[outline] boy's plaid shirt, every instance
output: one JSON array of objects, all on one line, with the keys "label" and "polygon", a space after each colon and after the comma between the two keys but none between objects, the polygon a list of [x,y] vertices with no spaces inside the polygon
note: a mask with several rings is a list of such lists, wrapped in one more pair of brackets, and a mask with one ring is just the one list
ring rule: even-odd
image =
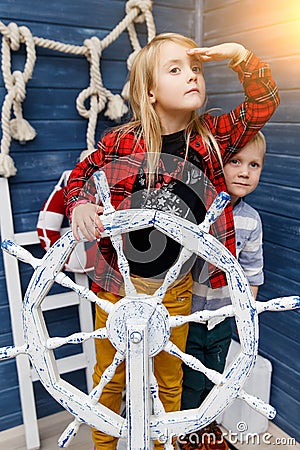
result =
[{"label": "boy's plaid shirt", "polygon": [[[238,149],[243,148],[271,117],[279,103],[279,96],[277,87],[272,77],[269,65],[261,61],[252,52],[248,52],[246,58],[237,66],[232,69],[237,72],[245,92],[245,101],[229,113],[219,116],[213,116],[207,113],[202,116],[203,123],[212,133],[217,141],[222,154],[224,165]],[[119,140],[116,132],[112,131],[106,135],[98,144],[98,149],[77,165],[71,173],[66,191],[66,199],[67,213],[69,217],[78,200],[85,198],[95,201],[93,196],[94,192],[87,188],[86,194],[81,191],[84,186],[88,186],[87,182],[96,170],[104,168],[111,191],[111,200],[114,207],[123,209],[130,208],[129,200],[140,165],[145,156],[146,151],[144,139],[137,141],[133,133],[126,134]],[[103,238],[100,242],[94,280],[100,288],[117,294],[122,280],[117,264],[117,257],[109,238]],[[202,157],[202,166],[205,174],[213,184],[217,192],[226,191],[226,185],[221,165],[216,154],[209,153],[204,145],[200,136],[196,134],[190,139],[190,146]],[[234,224],[230,203],[225,209],[225,218],[223,225],[219,224],[219,238],[228,249],[235,255],[235,241]],[[212,288],[217,288],[226,284],[226,275],[216,268],[210,276],[210,281]],[[214,200],[210,198],[206,207]]]}]

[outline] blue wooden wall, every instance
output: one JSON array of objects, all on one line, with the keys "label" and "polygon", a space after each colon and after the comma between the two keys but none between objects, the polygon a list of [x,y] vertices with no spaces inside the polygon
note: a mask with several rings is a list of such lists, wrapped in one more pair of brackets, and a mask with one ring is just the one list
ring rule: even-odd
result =
[{"label": "blue wooden wall", "polygon": [[[226,41],[239,41],[270,62],[281,92],[282,104],[264,131],[268,142],[268,153],[260,187],[248,200],[259,209],[264,223],[266,282],[259,295],[262,300],[300,292],[299,273],[299,162],[300,158],[299,137],[300,118],[299,107],[299,11],[298,0],[283,1],[273,0],[272,7],[256,0],[204,0],[155,0],[153,12],[158,32],[174,30],[193,37],[199,20],[194,17],[195,7],[203,4],[203,37],[205,46]],[[75,100],[80,91],[88,85],[88,63],[82,58],[38,48],[38,58],[32,79],[28,83],[24,114],[37,131],[37,139],[23,146],[13,141],[11,153],[18,169],[17,175],[10,180],[15,227],[18,232],[34,229],[39,210],[63,170],[74,166],[82,150],[86,148],[86,120],[79,116],[75,107]],[[38,0],[0,0],[0,20],[7,25],[11,21],[29,27],[33,35],[82,46],[84,39],[96,36],[100,39],[107,35],[124,16],[125,0],[72,0],[45,2]],[[275,423],[299,440],[298,420],[299,414],[299,332],[297,327],[298,311],[281,313],[266,313],[261,316],[261,353],[272,361],[273,371],[271,403],[276,407],[278,412]],[[0,431],[22,423],[15,360],[0,363]],[[206,79],[209,96],[209,105],[229,109],[241,100],[241,91],[234,74],[220,63],[206,65]],[[102,68],[104,84],[115,93],[120,93],[126,77],[126,59],[131,49],[127,34],[124,34],[103,53]],[[6,291],[2,257],[0,253],[0,347],[12,343],[10,316]],[[76,312],[72,307],[60,312],[60,321],[54,313],[48,313],[47,324],[53,336],[62,329],[68,334],[79,328]],[[38,382],[34,384],[39,418],[58,411],[59,407],[48,395]],[[68,380],[85,390],[83,371],[68,375]],[[24,67],[24,52],[22,48],[14,57],[14,68]],[[22,283],[25,289],[31,273],[28,266],[22,265]],[[113,125],[102,115],[99,120],[97,136],[108,126]],[[5,94],[3,81],[0,77],[0,105]],[[145,28],[138,26],[140,38],[145,42]]]},{"label": "blue wooden wall", "polygon": [[[300,294],[300,166],[300,8],[298,0],[263,2],[256,0],[233,1],[229,0],[205,0],[203,17],[204,45],[213,45],[217,43],[237,41],[251,49],[259,56],[270,63],[281,94],[281,105],[269,123],[263,128],[267,141],[267,156],[259,188],[246,200],[258,209],[262,217],[264,230],[265,283],[259,292],[259,299],[264,300],[287,295]],[[260,353],[272,361],[273,367],[271,403],[278,411],[274,422],[288,433],[299,441],[300,394],[299,363],[300,346],[299,339],[299,326],[300,310],[281,313],[265,313],[260,316]],[[235,76],[222,64],[209,64],[206,70],[206,79],[209,96],[209,107],[221,107],[228,111],[241,98],[239,85]]]},{"label": "blue wooden wall", "polygon": [[[38,56],[32,79],[28,82],[26,99],[24,103],[24,116],[38,132],[35,140],[23,146],[16,142],[12,142],[11,153],[18,170],[17,175],[10,179],[14,220],[16,233],[35,229],[39,210],[59,178],[63,170],[73,168],[82,150],[87,149],[86,138],[87,121],[79,116],[75,106],[76,96],[89,85],[89,67],[84,57],[69,55],[37,47]],[[84,40],[93,36],[103,39],[120,21],[125,15],[125,0],[53,0],[49,2],[37,0],[0,0],[0,20],[6,25],[12,22],[29,27],[33,35],[75,45],[83,45]],[[157,32],[176,31],[195,36],[194,11],[194,0],[171,0],[160,0],[155,2],[153,10]],[[22,423],[17,374],[14,359],[5,361],[0,363],[0,431]],[[121,37],[103,52],[102,63],[103,84],[114,93],[120,93],[127,76],[126,60],[132,49],[126,31]],[[57,312],[48,312],[46,319],[50,335],[69,334],[79,329],[77,313],[75,308],[66,308],[59,312],[59,321]],[[2,256],[0,251],[0,346],[13,344]],[[35,387],[38,418],[58,411],[60,407],[49,396],[37,381]],[[80,388],[85,389],[84,372],[68,374],[66,379]],[[24,69],[24,48],[13,55],[13,69]],[[115,124],[101,115],[99,120],[96,141],[104,129]],[[32,273],[28,265],[21,265],[23,289],[25,289]],[[145,26],[137,25],[139,36],[143,45],[146,41]],[[1,76],[0,81],[0,105],[2,105],[6,90]],[[76,351],[71,345],[66,351],[70,354]],[[41,253],[40,249],[34,248],[35,254]]]}]

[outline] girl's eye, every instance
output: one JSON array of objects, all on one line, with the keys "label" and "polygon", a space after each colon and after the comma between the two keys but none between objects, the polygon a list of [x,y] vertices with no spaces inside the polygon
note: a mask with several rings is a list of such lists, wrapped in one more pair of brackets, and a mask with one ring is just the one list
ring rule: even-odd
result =
[{"label": "girl's eye", "polygon": [[231,164],[236,165],[240,162],[236,159],[232,159],[230,162]]},{"label": "girl's eye", "polygon": [[201,73],[202,71],[201,67],[197,66],[195,66],[192,68],[193,72],[197,73]]},{"label": "girl's eye", "polygon": [[253,161],[250,165],[252,166],[250,167],[257,168],[259,167],[259,164],[254,162]]},{"label": "girl's eye", "polygon": [[170,72],[171,73],[177,73],[181,70],[177,67],[175,67],[171,69]]}]

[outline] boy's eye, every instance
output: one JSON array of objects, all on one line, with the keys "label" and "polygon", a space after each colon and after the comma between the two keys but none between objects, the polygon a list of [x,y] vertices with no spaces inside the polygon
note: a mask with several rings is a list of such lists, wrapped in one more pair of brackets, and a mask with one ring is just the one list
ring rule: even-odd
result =
[{"label": "boy's eye", "polygon": [[249,165],[251,165],[251,167],[255,168],[259,167],[259,164],[254,162],[253,162]]},{"label": "boy's eye", "polygon": [[231,164],[236,165],[240,162],[236,159],[232,159],[230,162]]}]

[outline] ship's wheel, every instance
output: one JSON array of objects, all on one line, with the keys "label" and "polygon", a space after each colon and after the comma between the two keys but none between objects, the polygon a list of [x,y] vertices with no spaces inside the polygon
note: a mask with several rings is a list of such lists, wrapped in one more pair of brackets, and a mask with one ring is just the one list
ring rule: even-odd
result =
[{"label": "ship's wheel", "polygon": [[[124,281],[125,297],[114,305],[98,297],[91,291],[73,282],[62,270],[68,257],[77,244],[71,231],[62,236],[41,259],[36,259],[26,250],[9,240],[2,242],[2,248],[19,259],[33,266],[34,272],[25,294],[23,308],[24,346],[11,346],[0,348],[0,359],[12,358],[23,352],[29,356],[42,384],[52,397],[73,415],[74,419],[59,439],[59,446],[64,447],[69,444],[81,424],[85,423],[110,435],[127,439],[127,449],[149,449],[156,438],[165,442],[165,449],[172,449],[172,437],[192,432],[209,424],[237,398],[245,400],[250,406],[271,419],[275,416],[275,410],[263,401],[244,392],[243,386],[254,365],[258,350],[258,313],[268,310],[279,311],[300,307],[300,300],[298,296],[275,299],[268,302],[255,302],[249,285],[241,267],[232,255],[209,231],[211,225],[219,216],[229,200],[228,194],[220,193],[207,213],[204,222],[198,226],[186,220],[162,211],[133,209],[115,211],[110,202],[110,193],[103,170],[93,174],[96,186],[104,206],[102,220],[105,230],[102,236],[109,236],[117,253],[119,269]],[[186,316],[170,316],[162,301],[167,290],[179,275],[182,266],[194,253],[226,273],[232,304],[217,311],[202,311]],[[182,251],[177,261],[168,271],[163,283],[152,296],[137,293],[131,281],[128,262],[123,252],[122,233],[152,226],[182,245]],[[217,316],[225,317],[234,316],[240,338],[241,350],[232,363],[222,374],[208,368],[195,358],[181,351],[169,339],[171,329],[189,321],[203,322]],[[162,350],[176,356],[195,370],[203,372],[215,385],[200,407],[196,409],[167,413],[159,399],[157,384],[149,361]],[[108,314],[107,326],[90,333],[77,333],[65,338],[56,337],[50,338],[44,321],[41,305],[54,282],[77,292],[83,301],[94,302]],[[79,343],[92,338],[101,339],[108,338],[116,349],[115,357],[104,373],[98,385],[87,395],[60,378],[53,349],[69,343]],[[125,419],[98,402],[103,388],[112,378],[117,367],[126,358],[127,381],[126,394],[127,413]]]}]

